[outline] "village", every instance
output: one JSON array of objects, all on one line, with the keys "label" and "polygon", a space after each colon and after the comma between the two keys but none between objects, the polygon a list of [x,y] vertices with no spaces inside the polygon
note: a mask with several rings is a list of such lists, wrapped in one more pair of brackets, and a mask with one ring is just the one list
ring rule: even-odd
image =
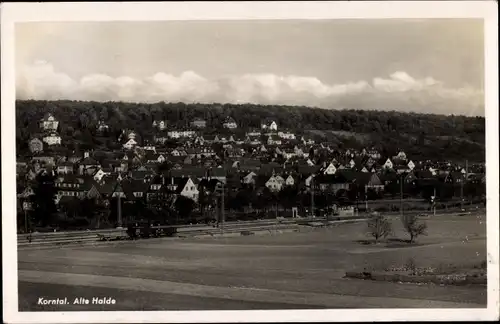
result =
[{"label": "village", "polygon": [[[418,156],[408,156],[401,149],[395,156],[383,156],[374,148],[335,150],[326,142],[317,142],[310,137],[292,130],[282,130],[273,119],[262,122],[261,128],[244,130],[245,136],[235,135],[239,125],[229,116],[220,127],[220,134],[205,134],[206,121],[198,118],[190,122],[188,128],[172,129],[166,120],[154,120],[152,127],[156,130],[153,140],[142,140],[135,130],[123,130],[118,139],[121,149],[110,152],[91,150],[80,152],[64,150],[65,144],[58,134],[59,120],[49,112],[40,122],[40,135],[29,140],[30,156],[17,156],[18,215],[20,224],[26,231],[33,205],[34,187],[38,175],[50,175],[54,178],[55,206],[64,219],[91,215],[82,215],[81,201],[90,200],[107,210],[106,222],[121,225],[126,219],[149,218],[141,209],[156,209],[156,218],[161,214],[168,218],[162,209],[173,209],[178,198],[190,206],[177,207],[176,220],[180,217],[194,221],[192,215],[201,214],[201,219],[217,218],[221,209],[228,210],[228,215],[258,213],[262,217],[323,215],[337,210],[340,206],[349,207],[356,212],[373,210],[394,211],[402,208],[427,210],[452,206],[464,208],[464,204],[481,201],[485,194],[485,165],[478,163],[420,160]],[[108,126],[101,120],[97,125],[96,134],[106,133]],[[421,206],[411,206],[416,199]],[[136,208],[123,207],[131,205]]]}]

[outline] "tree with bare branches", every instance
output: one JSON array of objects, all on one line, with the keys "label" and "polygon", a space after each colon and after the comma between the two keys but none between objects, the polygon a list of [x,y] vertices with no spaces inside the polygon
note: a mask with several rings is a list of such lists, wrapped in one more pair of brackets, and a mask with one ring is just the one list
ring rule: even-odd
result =
[{"label": "tree with bare branches", "polygon": [[368,226],[368,235],[374,237],[376,242],[381,238],[385,238],[392,233],[392,226],[389,220],[385,217],[376,212],[370,216],[367,224]]}]

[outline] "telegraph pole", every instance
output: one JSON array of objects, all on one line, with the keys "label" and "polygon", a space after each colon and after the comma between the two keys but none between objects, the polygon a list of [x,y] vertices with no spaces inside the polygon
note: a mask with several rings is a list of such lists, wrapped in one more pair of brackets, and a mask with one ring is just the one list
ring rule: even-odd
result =
[{"label": "telegraph pole", "polygon": [[405,175],[401,174],[400,183],[400,213],[402,217],[403,215],[403,184],[404,176]]},{"label": "telegraph pole", "polygon": [[314,210],[314,176],[312,176],[311,181],[311,214],[313,218],[315,217]]},{"label": "telegraph pole", "polygon": [[118,195],[118,201],[117,199],[118,207],[117,205],[118,219],[118,226],[116,227],[121,228],[122,226],[122,222],[121,205],[121,197],[122,196]]},{"label": "telegraph pole", "polygon": [[225,217],[224,213],[225,209],[224,198],[224,183],[220,182],[222,183],[221,191],[222,189],[221,204],[221,231],[223,235],[224,233],[224,225]]},{"label": "telegraph pole", "polygon": [[436,196],[436,188],[434,187],[433,205],[433,215],[436,216],[436,202],[435,204]]}]

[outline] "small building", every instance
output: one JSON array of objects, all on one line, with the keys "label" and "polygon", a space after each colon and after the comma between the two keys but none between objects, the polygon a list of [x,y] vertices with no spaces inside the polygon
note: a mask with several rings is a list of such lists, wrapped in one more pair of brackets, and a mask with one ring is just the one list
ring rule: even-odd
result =
[{"label": "small building", "polygon": [[47,131],[56,131],[58,127],[59,123],[51,113],[48,113],[41,119],[40,124],[40,128]]},{"label": "small building", "polygon": [[235,129],[237,128],[237,124],[233,118],[231,117],[227,117],[224,123],[223,122],[223,127],[229,129]]},{"label": "small building", "polygon": [[98,123],[97,128],[97,130],[101,132],[105,131],[109,129],[109,127],[104,121],[100,120]]},{"label": "small building", "polygon": [[277,123],[274,121],[270,120],[261,124],[261,129],[263,129],[273,131],[277,131]]},{"label": "small building", "polygon": [[206,121],[202,119],[198,118],[196,118],[190,123],[192,128],[206,128]]},{"label": "small building", "polygon": [[43,137],[43,142],[50,146],[55,145],[61,145],[61,138],[57,133],[53,132]]},{"label": "small building", "polygon": [[151,125],[155,128],[158,128],[156,129],[162,130],[166,129],[167,125],[166,121],[162,120],[156,121],[158,120],[154,120],[153,124]]}]

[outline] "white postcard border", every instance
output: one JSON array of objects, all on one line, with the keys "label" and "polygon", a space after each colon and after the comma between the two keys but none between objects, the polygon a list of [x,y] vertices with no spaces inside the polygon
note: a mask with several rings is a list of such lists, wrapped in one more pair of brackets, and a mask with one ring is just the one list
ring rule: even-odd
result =
[{"label": "white postcard border", "polygon": [[488,309],[389,309],[236,311],[86,312],[18,312],[17,285],[17,245],[15,231],[16,200],[15,171],[15,135],[14,23],[25,21],[107,21],[192,20],[289,19],[328,19],[351,18],[359,19],[374,18],[380,19],[393,18],[485,18],[485,82],[487,165],[487,215],[499,215],[498,196],[498,144],[498,10],[496,1],[412,1],[378,2],[359,1],[355,2],[240,2],[114,3],[1,3],[2,111],[2,208],[3,240],[3,304],[5,321],[12,323],[50,323],[67,322],[82,323],[135,322],[139,323],[162,322],[284,322],[343,321],[416,321],[493,320],[499,318],[499,217],[487,217],[488,281]]}]

